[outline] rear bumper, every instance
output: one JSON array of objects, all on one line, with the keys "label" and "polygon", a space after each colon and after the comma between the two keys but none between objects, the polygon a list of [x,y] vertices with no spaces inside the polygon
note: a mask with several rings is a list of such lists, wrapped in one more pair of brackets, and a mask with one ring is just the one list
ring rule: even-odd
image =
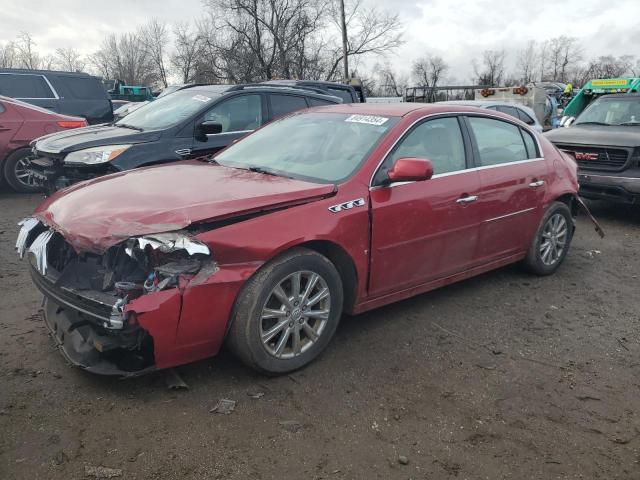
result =
[{"label": "rear bumper", "polygon": [[619,176],[587,173],[579,172],[578,177],[580,185],[580,196],[592,199],[600,199],[628,203],[640,203],[640,177]]}]

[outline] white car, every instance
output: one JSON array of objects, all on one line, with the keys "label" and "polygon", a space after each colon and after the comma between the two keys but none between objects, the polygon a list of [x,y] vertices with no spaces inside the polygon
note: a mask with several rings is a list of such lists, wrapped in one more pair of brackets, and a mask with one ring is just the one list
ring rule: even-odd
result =
[{"label": "white car", "polygon": [[531,108],[520,104],[502,101],[480,100],[462,100],[460,101],[450,101],[436,102],[441,104],[458,105],[489,109],[490,110],[495,110],[512,116],[521,120],[539,133],[543,133],[543,128],[536,117],[534,110]]}]

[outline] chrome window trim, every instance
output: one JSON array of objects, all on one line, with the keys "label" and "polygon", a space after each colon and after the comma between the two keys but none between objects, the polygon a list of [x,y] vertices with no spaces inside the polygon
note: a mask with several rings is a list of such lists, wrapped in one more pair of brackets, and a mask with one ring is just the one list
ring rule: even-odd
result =
[{"label": "chrome window trim", "polygon": [[222,132],[215,134],[208,134],[205,136],[210,137],[216,137],[222,135],[234,134],[243,133],[247,133],[255,131],[256,130],[239,130],[241,131],[236,131]]},{"label": "chrome window trim", "polygon": [[18,100],[59,100],[60,98],[57,92],[45,75],[32,73],[20,73],[4,72],[0,72],[0,75],[11,75],[34,76],[38,76],[43,78],[50,89],[54,97],[47,97],[43,98],[37,97],[14,97]]},{"label": "chrome window trim", "polygon": [[511,217],[517,215],[529,212],[535,210],[535,207],[532,207],[507,214],[492,218],[483,221],[483,223],[487,223]]},{"label": "chrome window trim", "polygon": [[[435,179],[449,176],[456,175],[501,167],[541,161],[545,160],[542,156],[534,159],[529,159],[512,162],[493,165],[483,166],[449,172],[433,175],[430,179]],[[370,191],[379,188],[391,188],[408,184],[416,183],[416,181],[409,181],[405,182],[396,182],[386,185],[380,185],[369,187]]]},{"label": "chrome window trim", "polygon": [[[538,149],[538,153],[542,155],[542,146],[539,140],[538,135],[531,127],[518,119],[514,119],[524,124],[524,127],[500,116],[496,115],[470,111],[460,111],[456,112],[448,111],[447,112],[431,113],[418,119],[409,125],[399,136],[383,156],[374,171],[370,179],[369,186],[369,190],[375,189],[379,187],[387,188],[392,187],[399,186],[411,183],[415,183],[415,181],[407,182],[397,182],[382,186],[383,185],[374,186],[373,181],[380,168],[391,152],[407,133],[411,129],[417,124],[431,117],[435,117],[445,115],[461,115],[459,116],[469,115],[492,118],[509,123],[519,128],[523,128],[532,135],[536,142]],[[460,170],[433,175],[434,178],[478,170],[518,164],[527,162],[544,160],[543,155],[534,159],[530,159],[493,165],[476,167],[469,169]]]}]

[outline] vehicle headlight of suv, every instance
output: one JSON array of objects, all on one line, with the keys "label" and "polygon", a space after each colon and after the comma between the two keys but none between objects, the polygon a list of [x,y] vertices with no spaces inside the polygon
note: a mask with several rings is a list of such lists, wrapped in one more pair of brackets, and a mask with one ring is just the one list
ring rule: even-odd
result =
[{"label": "vehicle headlight of suv", "polygon": [[109,162],[117,157],[133,145],[108,145],[106,146],[95,147],[72,152],[65,157],[64,162],[68,164],[73,164],[94,165]]}]

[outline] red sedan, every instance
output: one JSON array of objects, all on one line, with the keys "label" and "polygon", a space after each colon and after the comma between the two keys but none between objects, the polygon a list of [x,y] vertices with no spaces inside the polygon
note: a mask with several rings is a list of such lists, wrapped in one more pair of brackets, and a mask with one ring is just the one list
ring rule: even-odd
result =
[{"label": "red sedan", "polygon": [[82,118],[58,114],[40,107],[22,102],[8,97],[0,96],[0,183],[3,178],[14,190],[21,192],[30,192],[37,191],[39,187],[34,182],[30,175],[28,167],[31,150],[28,146],[32,140],[45,135],[72,128],[84,127],[88,125],[87,121]]},{"label": "red sedan", "polygon": [[550,275],[562,264],[572,239],[577,202],[576,163],[516,118],[470,107],[406,104],[384,105],[356,104],[318,108],[293,115],[260,129],[209,160],[186,162],[119,173],[75,185],[46,199],[22,225],[17,244],[18,253],[29,257],[33,280],[46,297],[46,322],[68,360],[95,373],[130,375],[183,364],[215,355],[225,341],[242,361],[260,371],[275,374],[298,369],[317,357],[330,341],[343,313],[356,314],[520,261],[536,275]]}]

